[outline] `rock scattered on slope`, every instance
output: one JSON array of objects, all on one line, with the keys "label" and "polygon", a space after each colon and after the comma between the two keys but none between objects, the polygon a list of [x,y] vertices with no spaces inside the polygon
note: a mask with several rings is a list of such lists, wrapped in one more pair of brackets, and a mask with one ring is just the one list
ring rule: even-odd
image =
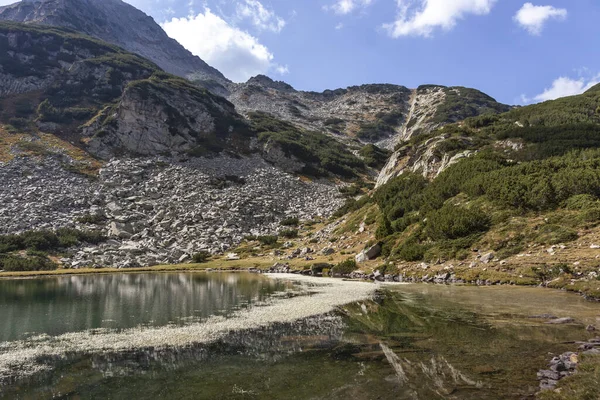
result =
[{"label": "rock scattered on slope", "polygon": [[[83,246],[62,260],[65,266],[75,267],[94,266],[133,267],[185,261],[197,252],[223,253],[241,242],[246,235],[263,235],[276,233],[281,220],[291,216],[307,219],[330,216],[343,202],[335,185],[325,181],[306,183],[269,165],[259,158],[230,158],[225,156],[211,159],[200,158],[178,162],[167,159],[113,159],[101,169],[97,181],[66,170],[57,159],[34,160],[27,158],[16,158],[0,168],[0,180],[4,183],[0,188],[0,233],[5,234],[37,229],[56,229],[62,227],[73,227],[83,230],[100,229],[111,239],[98,246]],[[82,216],[93,216],[102,222],[98,225],[76,222]]]}]

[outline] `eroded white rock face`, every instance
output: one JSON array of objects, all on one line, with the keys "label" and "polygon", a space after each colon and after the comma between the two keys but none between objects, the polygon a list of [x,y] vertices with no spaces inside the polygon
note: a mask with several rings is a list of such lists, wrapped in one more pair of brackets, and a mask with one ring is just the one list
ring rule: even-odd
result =
[{"label": "eroded white rock face", "polygon": [[[140,159],[115,159],[107,163],[96,180],[66,171],[58,160],[46,159],[41,162],[26,158],[18,157],[0,167],[0,233],[4,234],[36,229],[56,229],[62,227],[75,227],[82,230],[99,229],[111,237],[109,241],[98,246],[84,246],[75,250],[73,256],[62,261],[69,267],[102,266],[124,267],[178,262],[201,250],[220,254],[241,242],[244,236],[273,234],[278,230],[280,221],[288,216],[310,219],[320,216],[328,217],[343,204],[336,186],[328,182],[303,182],[258,158],[240,158],[218,157],[210,159],[200,158],[179,162],[166,158]],[[78,217],[89,215],[102,217],[98,225],[77,222]]]},{"label": "eroded white rock face", "polygon": [[452,165],[476,153],[470,150],[457,151],[450,153],[444,153],[437,148],[447,138],[444,134],[430,139],[415,147],[406,146],[394,152],[378,176],[376,187],[380,187],[394,178],[407,172],[420,173],[426,178],[431,179],[436,177]]}]

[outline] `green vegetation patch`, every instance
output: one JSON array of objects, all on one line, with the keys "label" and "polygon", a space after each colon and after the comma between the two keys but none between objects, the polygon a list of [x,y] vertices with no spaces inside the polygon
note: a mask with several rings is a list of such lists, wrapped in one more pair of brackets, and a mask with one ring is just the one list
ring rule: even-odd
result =
[{"label": "green vegetation patch", "polygon": [[[9,271],[32,271],[56,269],[57,265],[48,258],[48,254],[59,254],[69,248],[83,243],[98,244],[108,239],[99,231],[81,231],[74,229],[66,228],[62,228],[55,231],[42,230],[32,231],[28,231],[20,234],[4,235],[0,235],[0,268]],[[22,254],[26,251],[26,255]]]},{"label": "green vegetation patch", "polygon": [[289,123],[279,120],[268,114],[260,112],[249,113],[252,127],[260,142],[264,144],[270,143],[279,146],[287,156],[292,156],[307,164],[301,173],[315,177],[336,175],[346,178],[355,178],[365,171],[365,163],[349,151],[344,145],[332,138],[321,133],[304,131]]},{"label": "green vegetation patch", "polygon": [[509,106],[499,103],[493,98],[478,90],[462,87],[454,87],[450,88],[444,88],[445,98],[444,102],[437,108],[433,121],[439,123],[444,123],[461,121],[469,117],[473,117],[485,114],[493,114],[506,112],[510,110]]},{"label": "green vegetation patch", "polygon": [[357,270],[358,269],[357,264],[355,260],[351,258],[341,262],[336,265],[331,269],[331,273],[335,276],[341,276],[348,275]]},{"label": "green vegetation patch", "polygon": [[379,170],[383,169],[391,155],[390,151],[380,148],[373,144],[369,144],[360,149],[359,154],[363,159],[367,166]]},{"label": "green vegetation patch", "polygon": [[357,137],[362,140],[374,142],[395,134],[398,126],[402,123],[404,116],[400,111],[393,111],[386,113],[380,113],[376,115],[377,119],[373,122],[363,124],[357,133]]}]

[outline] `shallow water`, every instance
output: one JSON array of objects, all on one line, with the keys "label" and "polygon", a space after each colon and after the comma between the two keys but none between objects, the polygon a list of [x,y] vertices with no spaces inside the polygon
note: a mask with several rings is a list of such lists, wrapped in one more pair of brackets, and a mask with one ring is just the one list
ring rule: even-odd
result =
[{"label": "shallow water", "polygon": [[[240,285],[223,292],[239,294],[227,297],[227,304],[246,304],[244,311],[226,313],[236,328],[223,331],[212,340],[190,340],[180,345],[145,348],[141,346],[89,352],[69,352],[45,361],[52,367],[43,369],[26,379],[0,386],[0,397],[31,399],[60,398],[256,399],[518,399],[531,397],[537,390],[536,372],[555,354],[577,348],[572,342],[593,336],[584,329],[587,324],[597,323],[600,306],[572,294],[533,288],[495,287],[488,288],[422,285],[373,285],[327,280],[301,280],[291,294],[288,280],[265,281],[262,277],[222,274],[196,276],[187,274],[166,274],[156,282],[185,280],[188,290],[174,290],[169,298],[170,317],[153,318],[155,325],[164,320],[194,327],[197,307],[188,304],[213,303],[202,316],[205,323],[213,323],[208,314],[229,309],[217,306],[219,296],[196,297],[205,286]],[[339,307],[327,315],[307,316],[328,309],[324,303],[311,309],[311,302],[339,304],[352,298],[352,291],[364,298]],[[548,325],[547,319],[531,317],[543,314],[574,317],[577,323],[566,325]],[[131,293],[135,284],[124,290],[136,304],[147,304]],[[170,335],[181,331],[155,328],[154,332]],[[276,323],[269,312],[275,308],[282,322]],[[107,332],[100,333],[122,341],[125,336]],[[249,323],[256,319],[272,322],[268,324]],[[10,343],[4,343],[0,351],[9,351]],[[141,292],[151,293],[144,281]],[[376,289],[377,293],[369,300],[366,295]],[[111,296],[121,296],[115,288]],[[117,317],[128,313],[113,312]],[[132,326],[128,321],[122,328]]]},{"label": "shallow water", "polygon": [[15,340],[38,334],[58,335],[63,333],[102,328],[131,328],[141,325],[160,326],[168,324],[184,324],[213,315],[225,314],[265,299],[274,293],[284,290],[286,286],[285,282],[269,280],[254,274],[212,274],[176,273],[172,274],[121,274],[51,277],[40,279],[0,280],[0,320],[9,322],[0,325],[0,342]]}]

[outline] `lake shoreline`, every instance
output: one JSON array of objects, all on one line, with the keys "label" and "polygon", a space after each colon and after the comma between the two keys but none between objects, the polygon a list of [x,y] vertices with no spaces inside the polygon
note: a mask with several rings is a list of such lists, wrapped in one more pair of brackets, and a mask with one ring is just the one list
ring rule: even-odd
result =
[{"label": "lake shoreline", "polygon": [[[59,339],[60,345],[55,349],[46,354],[28,353],[31,349],[23,343],[23,347],[16,342],[17,348],[5,348],[4,350],[14,355],[13,360],[29,359],[31,361],[39,356],[60,357],[69,352],[83,350],[83,352],[92,354],[105,351],[118,353],[122,351],[128,352],[133,349],[148,346],[154,349],[159,349],[164,345],[169,346],[173,345],[178,346],[185,345],[191,337],[195,343],[198,337],[203,337],[209,343],[221,337],[221,332],[232,330],[229,322],[216,319],[207,327],[197,326],[193,328],[169,328],[131,329],[118,334],[107,332],[108,336],[102,335],[82,333],[62,335]],[[285,280],[305,282],[310,286],[314,284],[332,287],[326,290],[327,294],[316,294],[324,297],[325,302],[319,301],[316,306],[321,311],[331,310],[332,305],[339,307],[341,303],[349,305],[348,301],[369,297],[381,289],[387,293],[388,289],[399,288],[405,284],[409,287],[408,292],[422,291],[416,288],[426,286],[408,282],[380,282],[369,284],[369,280],[357,280],[328,278],[305,276],[298,272],[290,274],[280,273],[270,273],[268,269],[249,271],[276,280]],[[178,273],[213,272],[218,274],[223,273],[247,273],[248,269],[239,268],[233,271],[224,268],[214,269],[212,264],[202,266],[189,264],[182,266],[161,266],[153,268],[138,269],[133,271],[127,269],[117,270],[119,274],[136,273]],[[447,285],[452,292],[461,293],[471,293],[471,298],[465,298],[466,304],[473,304],[473,301],[483,301],[487,304],[484,299],[495,298],[504,291],[512,293],[511,289],[502,289],[503,285],[490,285],[490,290],[472,290],[476,285],[456,284],[436,284],[434,291],[443,294],[447,291],[441,287]],[[290,322],[289,303],[277,313],[262,314],[268,310],[260,307],[256,310],[258,313],[250,321],[245,318],[237,322],[233,321],[235,326],[246,328],[258,328],[264,325],[259,321],[272,323],[276,318],[277,322],[284,314],[286,321]],[[66,271],[52,275],[54,276],[76,276],[67,272],[81,272],[77,275],[95,275],[104,276],[113,272],[112,270],[80,271]],[[548,299],[575,298],[565,293],[564,295],[557,294],[558,291],[540,291],[538,297],[545,298],[544,294],[548,292]],[[552,308],[553,301],[549,301],[549,311],[556,312],[558,316],[564,316],[572,311],[577,314],[576,309],[562,307],[556,310]],[[583,371],[560,382],[558,387],[568,386],[571,379],[581,379],[586,376],[585,366]],[[538,288],[515,285],[515,292],[519,292],[519,288],[526,297],[530,293],[538,292]],[[353,316],[365,313],[365,310],[357,309],[346,314]],[[550,326],[538,319],[531,319],[539,327]],[[314,311],[302,311],[301,317],[306,317],[310,314],[315,316]],[[584,365],[596,364],[596,360],[587,358]],[[300,301],[302,305],[308,298],[297,298],[294,302]],[[533,315],[530,311],[522,311],[522,316]],[[314,307],[313,300],[305,304],[306,307],[310,304],[310,310]],[[40,344],[44,346],[48,345],[45,339],[41,339]],[[36,371],[35,363],[28,365],[33,368],[32,373]],[[10,356],[3,361],[11,363]],[[276,300],[273,306],[277,304],[285,305]],[[514,293],[506,296],[514,297]],[[303,305],[299,310],[305,310]],[[450,289],[451,285],[457,289]],[[293,305],[291,309],[298,309]],[[379,304],[374,302],[372,306]],[[580,321],[588,321],[588,318]],[[4,354],[5,358],[10,354]],[[545,364],[539,363],[540,367]],[[47,274],[45,277],[53,276]],[[469,289],[469,285],[474,287]],[[422,289],[428,291],[431,289]],[[542,352],[537,354],[546,354]]]},{"label": "lake shoreline", "polygon": [[[259,259],[229,261],[225,260],[214,260],[204,263],[175,264],[133,268],[99,268],[61,269],[46,271],[40,271],[0,272],[0,280],[11,279],[31,279],[61,276],[97,275],[116,274],[157,273],[188,272],[192,273],[203,272],[240,272],[263,273],[281,273],[276,267],[283,265],[270,259],[263,258]],[[600,289],[590,288],[591,284],[585,287],[574,285],[566,279],[556,279],[552,281],[522,281],[516,280],[509,274],[499,274],[496,280],[478,280],[468,281],[461,279],[450,280],[450,273],[438,271],[420,271],[412,269],[403,274],[404,283],[415,283],[450,285],[535,287],[565,291],[579,294],[587,300],[594,302],[600,302]],[[359,281],[365,281],[394,282],[394,280],[385,280],[384,276],[379,277],[366,271],[357,277],[347,276],[334,276],[333,278],[351,279]],[[313,262],[297,262],[287,264],[290,274],[301,275]],[[439,275],[444,275],[446,279],[437,279]]]}]

